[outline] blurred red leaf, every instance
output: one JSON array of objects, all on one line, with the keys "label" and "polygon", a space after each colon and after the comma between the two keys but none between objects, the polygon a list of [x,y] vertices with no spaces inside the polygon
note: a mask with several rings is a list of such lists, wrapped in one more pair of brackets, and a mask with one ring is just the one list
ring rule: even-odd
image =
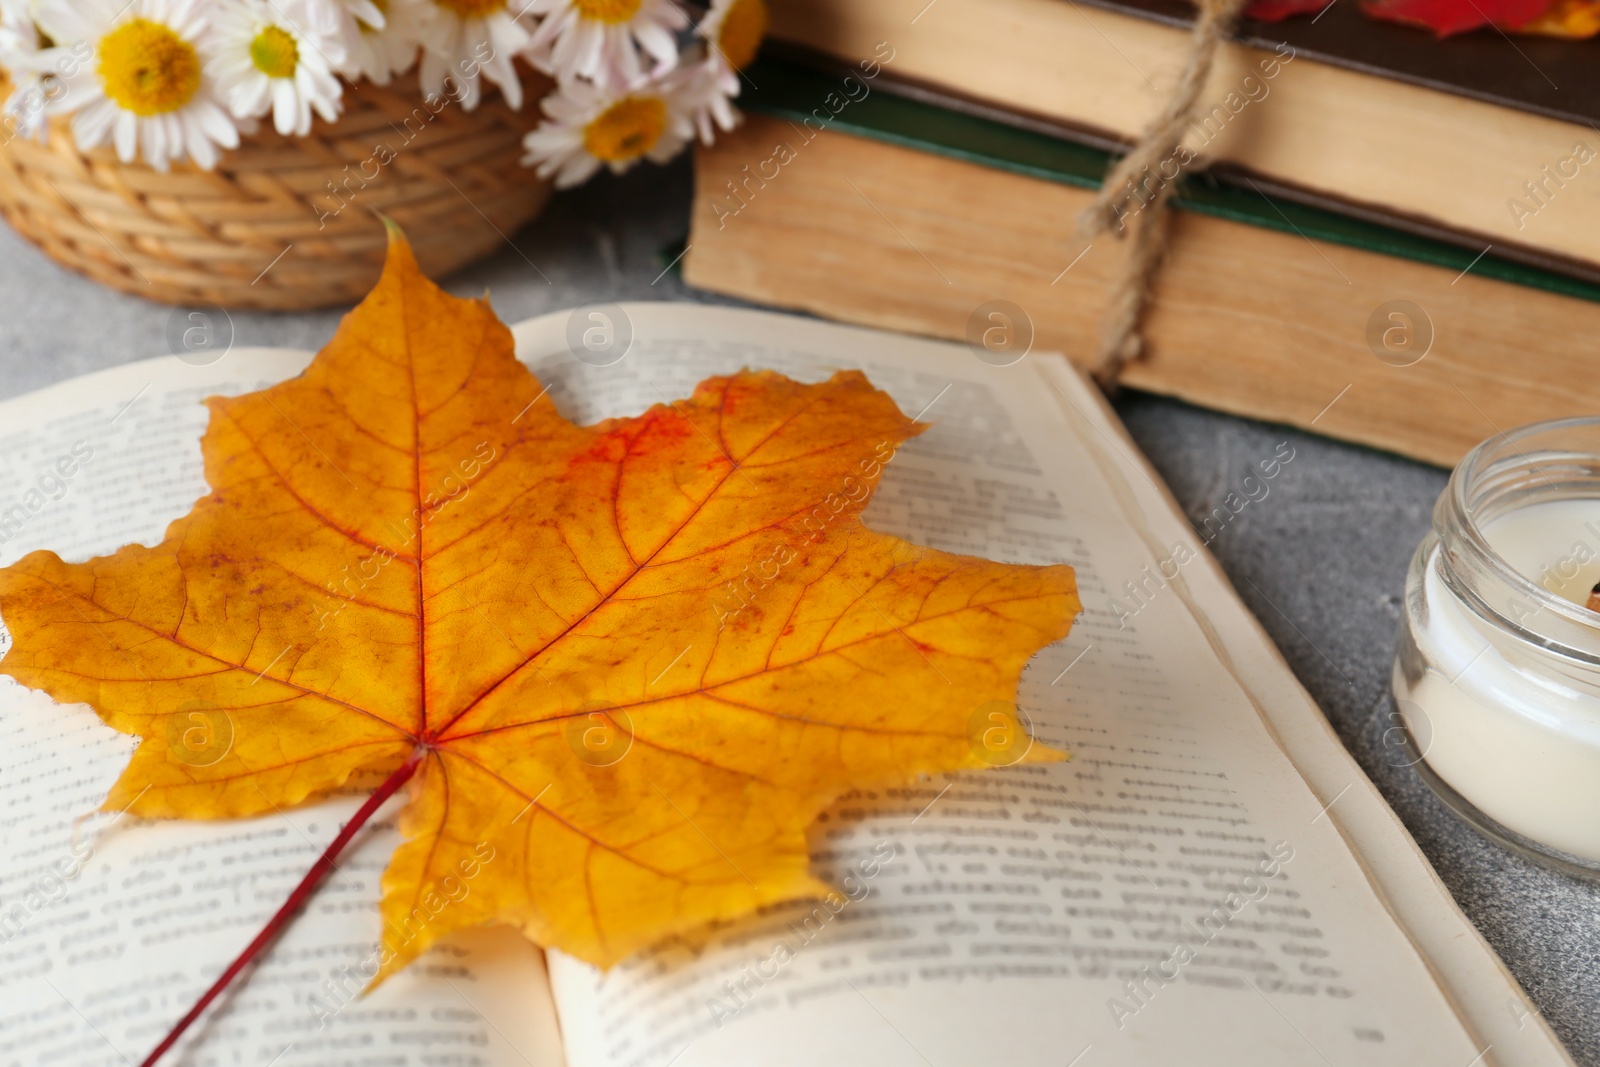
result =
[{"label": "blurred red leaf", "polygon": [[1516,30],[1535,20],[1551,5],[1550,0],[1370,0],[1362,5],[1365,12],[1374,18],[1428,28],[1441,38],[1491,25],[1507,30]]}]

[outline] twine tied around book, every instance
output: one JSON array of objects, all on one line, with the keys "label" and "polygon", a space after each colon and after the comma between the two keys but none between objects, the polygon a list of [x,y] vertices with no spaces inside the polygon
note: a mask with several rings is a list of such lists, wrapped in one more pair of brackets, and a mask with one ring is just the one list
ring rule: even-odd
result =
[{"label": "twine tied around book", "polygon": [[1090,372],[1105,389],[1113,388],[1124,365],[1142,355],[1144,344],[1140,327],[1165,250],[1165,209],[1176,181],[1161,174],[1160,164],[1177,154],[1186,131],[1191,124],[1220,47],[1247,0],[1196,0],[1199,10],[1192,29],[1188,59],[1177,84],[1163,108],[1130,151],[1111,169],[1092,203],[1079,217],[1078,236],[1086,243],[1111,230],[1123,238],[1129,230],[1123,219],[1133,210],[1133,244],[1113,278],[1108,309],[1103,323],[1099,350]]}]

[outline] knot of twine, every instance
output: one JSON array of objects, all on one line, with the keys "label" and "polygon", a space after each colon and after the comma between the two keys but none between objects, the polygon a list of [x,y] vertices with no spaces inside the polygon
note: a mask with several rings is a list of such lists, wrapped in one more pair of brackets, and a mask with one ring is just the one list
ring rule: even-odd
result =
[{"label": "knot of twine", "polygon": [[1128,231],[1123,219],[1132,211],[1133,244],[1113,278],[1098,352],[1089,372],[1105,389],[1112,390],[1125,363],[1140,357],[1145,347],[1139,330],[1165,250],[1165,209],[1177,179],[1160,174],[1160,163],[1177,154],[1213,68],[1218,50],[1247,0],[1196,0],[1199,10],[1192,29],[1188,59],[1171,97],[1131,150],[1111,169],[1092,203],[1079,217],[1078,237],[1086,243],[1111,230],[1121,237]]}]

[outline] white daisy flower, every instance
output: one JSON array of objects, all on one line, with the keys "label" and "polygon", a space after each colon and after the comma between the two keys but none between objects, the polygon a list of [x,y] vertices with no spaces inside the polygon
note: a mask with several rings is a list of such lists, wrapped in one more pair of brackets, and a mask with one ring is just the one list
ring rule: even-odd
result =
[{"label": "white daisy flower", "polygon": [[313,110],[326,121],[336,120],[341,108],[342,87],[324,51],[331,44],[326,37],[312,35],[305,24],[287,16],[266,0],[213,0],[211,37],[217,53],[207,63],[206,72],[215,79],[218,93],[238,118],[257,118],[271,112],[275,129],[283,136],[303,136],[310,132]]},{"label": "white daisy flower", "polygon": [[674,80],[661,79],[628,89],[615,90],[579,80],[564,83],[542,101],[547,120],[524,137],[524,164],[536,166],[539,177],[555,176],[555,184],[563,189],[585,181],[603,165],[620,175],[642,159],[665,164],[691,140],[694,130],[688,97]]},{"label": "white daisy flower", "polygon": [[480,75],[499,86],[509,105],[516,110],[522,103],[522,85],[512,59],[530,46],[531,32],[520,19],[527,13],[522,0],[429,0],[434,9],[426,25],[419,76],[421,88],[427,96],[448,95],[468,111],[476,107],[481,97]]},{"label": "white daisy flower", "polygon": [[8,60],[13,57],[24,57],[37,54],[41,47],[40,35],[26,0],[0,0],[0,55],[4,55]]},{"label": "white daisy flower", "polygon": [[91,56],[63,73],[56,67],[62,91],[49,110],[72,113],[72,128],[77,145],[86,150],[109,140],[124,163],[141,156],[154,169],[165,171],[171,162],[187,158],[205,170],[215,166],[222,148],[237,148],[239,127],[217,98],[214,82],[204,69],[211,55],[202,0],[40,0],[34,15],[41,28],[54,42],[67,42],[49,52],[68,54],[87,45]]},{"label": "white daisy flower", "polygon": [[739,94],[738,75],[709,57],[676,69],[668,76],[678,96],[692,117],[694,127],[703,143],[709,145],[715,141],[716,130],[730,131],[738,125],[741,116],[731,99]]},{"label": "white daisy flower", "polygon": [[79,40],[66,47],[51,46],[35,20],[29,0],[0,0],[0,69],[13,90],[0,107],[0,143],[17,136],[32,137],[44,141],[47,129],[46,118],[50,113],[63,110],[64,78],[94,59],[88,41]]},{"label": "white daisy flower", "polygon": [[704,40],[706,57],[699,65],[705,72],[689,82],[696,128],[702,143],[711,144],[717,130],[731,131],[741,118],[731,101],[741,93],[740,72],[755,59],[770,23],[767,0],[713,0],[706,15],[696,27],[696,34]]},{"label": "white daisy flower", "polygon": [[[688,27],[688,18],[673,0],[530,0],[529,12],[543,17],[530,46],[530,60],[563,82],[578,76],[615,85],[632,85],[645,76],[658,76],[675,67],[679,55],[674,33]],[[641,63],[641,50],[656,62],[648,72]]]},{"label": "white daisy flower", "polygon": [[8,140],[13,136],[42,136],[47,105],[54,95],[55,84],[45,85],[45,77],[51,68],[47,58],[42,60],[41,39],[26,0],[0,0],[0,64],[11,84],[13,90],[0,108],[0,139]]},{"label": "white daisy flower", "polygon": [[364,3],[375,2],[385,21],[374,26],[357,16],[358,30],[355,42],[350,45],[341,72],[352,81],[364,77],[379,85],[387,85],[393,76],[404,73],[415,64],[431,18],[433,6],[430,0],[360,0]]},{"label": "white daisy flower", "polygon": [[707,43],[709,62],[724,84],[726,94],[730,96],[738,94],[738,73],[754,60],[768,29],[769,13],[766,0],[712,0],[708,12],[696,28],[696,34]]},{"label": "white daisy flower", "polygon": [[387,23],[384,0],[271,0],[274,8],[282,14],[284,21],[301,26],[307,36],[317,41],[326,61],[343,72],[357,50],[361,49],[365,31],[384,29]]}]

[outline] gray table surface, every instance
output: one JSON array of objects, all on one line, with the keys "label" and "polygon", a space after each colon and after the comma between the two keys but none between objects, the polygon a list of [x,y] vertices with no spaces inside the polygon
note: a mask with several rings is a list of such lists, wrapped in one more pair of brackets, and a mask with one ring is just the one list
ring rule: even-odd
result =
[{"label": "gray table surface", "polygon": [[[1445,472],[1399,458],[1154,397],[1128,394],[1116,402],[1121,416],[1194,522],[1211,512],[1258,460],[1287,438],[1297,453],[1275,482],[1268,498],[1245,509],[1210,545],[1245,602],[1255,612],[1355,757],[1396,810],[1461,906],[1506,963],[1580,1064],[1600,1066],[1600,888],[1551,872],[1480,838],[1443,807],[1387,741],[1390,660],[1405,567],[1429,523],[1431,504],[1445,483]],[[675,272],[662,276],[661,250],[686,234],[689,172],[682,162],[667,169],[643,169],[620,180],[606,177],[556,199],[539,220],[511,238],[516,246],[449,280],[447,288],[464,295],[489,291],[498,313],[507,322],[596,300],[661,299],[730,302],[686,288]],[[165,352],[169,308],[111,292],[54,265],[8,229],[0,230],[0,399],[99,369]],[[292,315],[233,313],[236,344],[319,348],[331,333],[340,311]]]}]

